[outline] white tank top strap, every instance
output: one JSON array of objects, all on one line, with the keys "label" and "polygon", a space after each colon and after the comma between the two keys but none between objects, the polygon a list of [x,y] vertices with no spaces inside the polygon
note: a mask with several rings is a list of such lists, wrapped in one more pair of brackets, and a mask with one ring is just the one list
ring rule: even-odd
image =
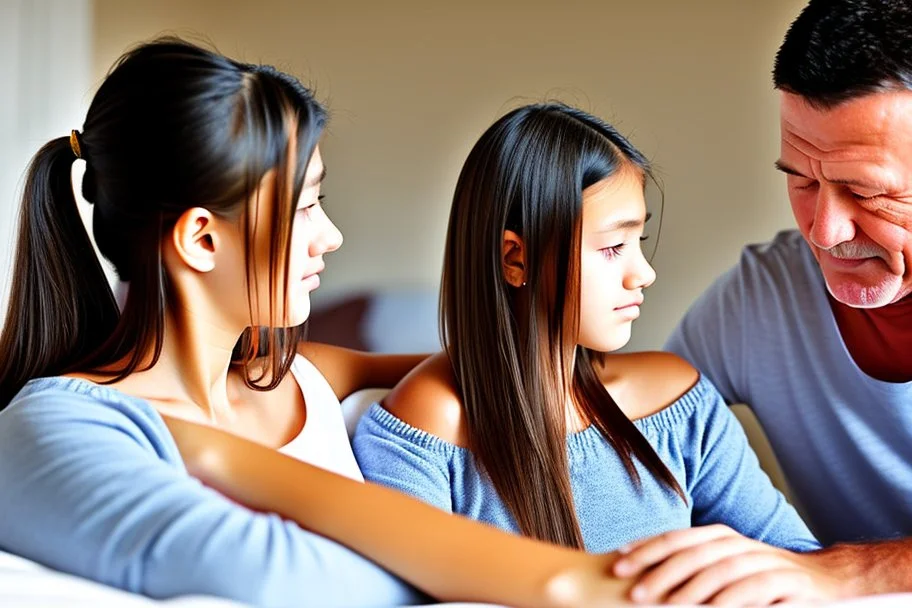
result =
[{"label": "white tank top strap", "polygon": [[299,354],[292,363],[291,372],[302,393],[306,409],[306,419],[302,431],[278,451],[295,458],[362,482],[363,477],[354,457],[342,414],[340,403],[333,390],[325,378],[311,362]]}]

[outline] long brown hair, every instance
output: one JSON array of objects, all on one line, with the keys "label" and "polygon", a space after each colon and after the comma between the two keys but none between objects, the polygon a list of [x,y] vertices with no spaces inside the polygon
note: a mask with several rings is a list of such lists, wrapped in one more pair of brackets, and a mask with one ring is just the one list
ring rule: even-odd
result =
[{"label": "long brown hair", "polygon": [[[631,167],[645,176],[651,171],[647,159],[610,125],[579,110],[559,104],[539,104],[519,108],[500,119],[483,134],[470,153],[458,179],[448,226],[441,290],[442,339],[451,362],[464,406],[470,447],[525,535],[581,549],[583,541],[573,502],[566,448],[566,402],[571,396],[586,421],[592,423],[613,446],[636,484],[640,482],[634,459],[683,498],[680,485],[643,436],[609,396],[595,369],[599,354],[578,346],[582,193],[589,186]],[[503,230],[515,230],[524,239],[527,286],[517,290],[506,284],[501,265]]]},{"label": "long brown hair", "polygon": [[[307,166],[326,121],[326,112],[308,89],[292,77],[267,66],[243,64],[178,39],[165,38],[135,47],[118,61],[93,98],[81,133],[51,140],[32,159],[25,182],[10,301],[0,343],[0,410],[32,378],[76,371],[94,371],[109,375],[111,383],[136,371],[152,353],[150,368],[160,356],[169,297],[168,279],[161,257],[161,241],[185,210],[202,206],[215,214],[238,220],[246,233],[247,287],[256,289],[251,200],[263,177],[274,169],[277,181],[276,200],[258,202],[271,205],[271,248],[269,256],[270,327],[248,329],[236,348],[237,359],[245,365],[248,386],[264,390],[276,387],[290,366],[301,328],[285,328],[275,322],[276,299],[284,299],[292,220]],[[93,227],[98,247],[129,287],[123,310],[119,311],[77,210],[70,174],[77,153],[86,163],[81,193],[93,206]],[[265,355],[266,364],[253,371],[252,360]]]}]

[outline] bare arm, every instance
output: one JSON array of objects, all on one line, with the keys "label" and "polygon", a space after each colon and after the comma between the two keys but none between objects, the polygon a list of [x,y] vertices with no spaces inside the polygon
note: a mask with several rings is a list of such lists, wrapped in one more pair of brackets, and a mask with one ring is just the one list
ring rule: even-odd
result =
[{"label": "bare arm", "polygon": [[621,602],[628,585],[608,575],[614,555],[591,555],[515,536],[461,517],[450,515],[389,489],[346,479],[220,430],[172,418],[165,418],[189,471],[210,486],[250,508],[277,513],[314,532],[337,541],[371,559],[435,597],[448,601],[479,601],[503,603],[518,606],[616,606]]},{"label": "bare arm", "polygon": [[303,342],[298,345],[298,352],[303,355],[315,365],[327,380],[340,400],[359,390],[366,388],[392,388],[413,368],[428,356],[427,354],[390,355],[365,352],[313,342]]},{"label": "bare arm", "polygon": [[912,540],[905,539],[877,543],[836,545],[805,556],[822,570],[833,573],[842,582],[841,595],[845,597],[887,593],[912,592]]}]

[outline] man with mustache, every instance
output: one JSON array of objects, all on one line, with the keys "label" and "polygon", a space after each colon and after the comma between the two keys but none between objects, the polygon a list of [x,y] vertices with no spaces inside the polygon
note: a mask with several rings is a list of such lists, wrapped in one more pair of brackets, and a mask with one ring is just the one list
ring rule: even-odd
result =
[{"label": "man with mustache", "polygon": [[713,381],[729,402],[750,404],[767,435],[812,530],[828,548],[813,554],[795,555],[745,539],[722,527],[681,530],[626,548],[627,555],[615,566],[619,575],[641,577],[633,593],[635,600],[730,604],[758,604],[912,590],[912,374],[912,3],[908,0],[811,0],[790,28],[775,58],[774,83],[781,96],[781,154],[774,165],[786,175],[788,194],[799,230],[780,233],[770,243],[746,247],[739,263],[713,285],[692,307],[665,346],[689,360]]}]

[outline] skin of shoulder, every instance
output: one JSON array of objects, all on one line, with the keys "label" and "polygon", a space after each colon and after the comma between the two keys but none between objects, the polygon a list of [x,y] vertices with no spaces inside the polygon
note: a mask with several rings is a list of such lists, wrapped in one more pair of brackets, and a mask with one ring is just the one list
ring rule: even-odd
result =
[{"label": "skin of shoulder", "polygon": [[672,404],[693,388],[699,379],[699,373],[689,362],[672,353],[654,351],[605,355],[597,370],[606,388],[627,416],[633,420],[646,417],[659,412]]},{"label": "skin of shoulder", "polygon": [[447,353],[438,353],[426,359],[405,376],[385,398],[382,403],[384,408],[399,419],[448,443],[461,447],[467,447],[468,443],[464,417],[464,409]]},{"label": "skin of shoulder", "polygon": [[[640,352],[606,355],[597,370],[606,388],[627,416],[632,419],[647,417],[663,410],[689,391],[698,381],[699,373],[690,363],[675,354],[663,352]],[[447,354],[440,353],[430,357],[416,367],[388,394],[381,404],[387,411],[408,424],[459,447],[467,447],[468,443],[463,406]]]}]

